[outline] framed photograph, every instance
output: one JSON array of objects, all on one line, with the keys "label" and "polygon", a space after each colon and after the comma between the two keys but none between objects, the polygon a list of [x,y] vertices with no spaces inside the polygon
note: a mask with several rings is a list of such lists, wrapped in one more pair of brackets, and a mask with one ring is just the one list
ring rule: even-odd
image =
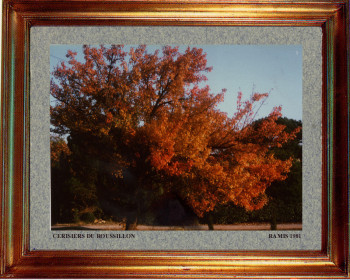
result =
[{"label": "framed photograph", "polygon": [[15,1],[5,0],[3,4],[3,20],[1,156],[1,277],[30,278],[192,278],[312,277],[349,278],[349,195],[349,16],[349,1],[272,1],[268,2],[164,1]]}]

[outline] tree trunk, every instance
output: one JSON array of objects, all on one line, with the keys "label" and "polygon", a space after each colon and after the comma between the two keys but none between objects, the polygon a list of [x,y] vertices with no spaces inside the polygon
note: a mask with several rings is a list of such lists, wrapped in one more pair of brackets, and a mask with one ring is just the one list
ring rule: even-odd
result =
[{"label": "tree trunk", "polygon": [[136,230],[137,226],[137,224],[138,220],[137,215],[136,213],[133,213],[129,215],[128,216],[126,220],[126,225],[125,230]]},{"label": "tree trunk", "polygon": [[273,230],[277,230],[277,225],[276,216],[274,213],[273,216],[270,221],[270,229]]},{"label": "tree trunk", "polygon": [[214,230],[213,217],[212,213],[208,213],[207,215],[207,219],[208,229],[210,230]]}]

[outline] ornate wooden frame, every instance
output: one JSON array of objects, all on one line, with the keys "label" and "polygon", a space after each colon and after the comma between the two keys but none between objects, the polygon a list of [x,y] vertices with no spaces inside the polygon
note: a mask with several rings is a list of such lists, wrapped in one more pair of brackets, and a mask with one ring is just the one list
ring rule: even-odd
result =
[{"label": "ornate wooden frame", "polygon": [[[329,1],[298,0],[294,1],[274,0],[270,1],[246,0],[235,1],[195,0],[142,0],[138,1],[98,0],[3,0],[3,35],[1,109],[1,195],[0,248],[1,252],[0,277],[51,278],[138,278],[217,278],[240,277],[328,277],[349,278],[349,156],[349,6],[349,0]],[[320,26],[323,30],[323,152],[322,250],[318,251],[224,251],[198,251],[194,252],[172,251],[29,251],[29,244],[29,101],[29,31],[31,26],[51,26],[74,25],[192,25],[241,26]]]}]

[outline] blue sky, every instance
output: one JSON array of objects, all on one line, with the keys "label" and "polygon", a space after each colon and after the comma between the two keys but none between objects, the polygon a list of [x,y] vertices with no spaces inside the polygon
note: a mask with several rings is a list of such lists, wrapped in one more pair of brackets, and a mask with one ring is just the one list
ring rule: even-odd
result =
[{"label": "blue sky", "polygon": [[[207,53],[207,65],[213,67],[213,71],[207,74],[208,80],[206,83],[210,86],[212,93],[219,93],[222,88],[226,88],[225,101],[218,107],[223,111],[227,112],[231,116],[235,112],[237,95],[240,90],[243,94],[243,100],[249,97],[253,91],[261,93],[270,92],[269,98],[259,112],[258,118],[266,116],[272,111],[273,107],[281,105],[283,116],[298,120],[302,119],[302,45],[192,45],[201,48]],[[51,45],[50,52],[50,70],[63,60],[67,62],[66,54],[69,49],[78,52],[77,59],[83,61],[82,49],[82,45]],[[149,52],[153,51],[162,46],[148,46]],[[188,46],[181,46],[180,51],[185,49]],[[125,46],[126,51],[130,46]]]}]

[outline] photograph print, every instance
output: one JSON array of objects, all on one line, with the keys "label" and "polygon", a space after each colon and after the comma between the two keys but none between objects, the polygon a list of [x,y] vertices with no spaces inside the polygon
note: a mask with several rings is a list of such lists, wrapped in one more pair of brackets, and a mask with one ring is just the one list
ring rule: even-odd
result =
[{"label": "photograph print", "polygon": [[51,223],[51,230],[243,230],[302,230],[302,47],[297,45],[104,45],[50,45],[50,75]]}]

